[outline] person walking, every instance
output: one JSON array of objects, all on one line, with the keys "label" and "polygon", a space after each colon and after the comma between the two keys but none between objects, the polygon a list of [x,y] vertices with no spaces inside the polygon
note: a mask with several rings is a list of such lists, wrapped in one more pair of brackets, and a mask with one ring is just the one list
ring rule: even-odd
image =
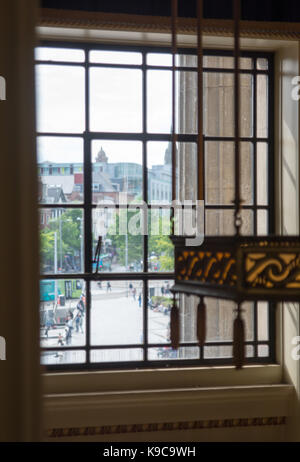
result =
[{"label": "person walking", "polygon": [[107,292],[109,292],[110,290],[110,293],[112,289],[111,288],[111,284],[108,280],[107,285]]},{"label": "person walking", "polygon": [[142,296],[140,292],[138,299],[139,307],[141,307],[142,301]]}]

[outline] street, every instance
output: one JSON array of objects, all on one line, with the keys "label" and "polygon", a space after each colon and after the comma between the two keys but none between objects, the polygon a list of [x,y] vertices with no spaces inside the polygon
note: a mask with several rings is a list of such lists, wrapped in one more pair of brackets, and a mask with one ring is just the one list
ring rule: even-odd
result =
[{"label": "street", "polygon": [[[91,345],[103,346],[131,344],[143,344],[143,294],[141,281],[134,281],[130,289],[130,281],[111,281],[111,291],[107,286],[107,282],[102,282],[101,289],[96,282],[92,283],[91,328],[90,332],[91,340]],[[65,334],[65,326],[57,327],[49,330],[47,339],[45,335],[45,328],[41,328],[41,347],[53,347],[54,352],[43,352],[42,357],[42,364],[79,363],[85,361],[85,352],[79,349],[85,345],[85,315],[83,321],[83,333],[76,331],[76,324],[74,320],[70,347],[79,346],[78,351],[59,351],[59,333],[63,338]],[[168,335],[168,326],[170,319],[169,314],[164,314],[156,309],[152,310],[148,307],[148,343],[166,343]],[[115,349],[93,350],[91,354],[91,361],[96,362],[130,361],[143,359],[143,350],[137,346],[137,348],[129,349]],[[161,281],[151,281],[150,285],[155,294],[160,294]],[[151,350],[151,359],[158,359],[159,349]],[[141,293],[141,308],[139,304],[139,297]],[[76,302],[71,304],[76,307]],[[134,297],[134,288],[136,292]]]}]

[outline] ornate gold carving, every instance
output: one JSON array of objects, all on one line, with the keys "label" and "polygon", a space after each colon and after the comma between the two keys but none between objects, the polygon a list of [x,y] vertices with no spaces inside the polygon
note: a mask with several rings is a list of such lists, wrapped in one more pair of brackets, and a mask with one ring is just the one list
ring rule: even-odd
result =
[{"label": "ornate gold carving", "polygon": [[256,253],[247,252],[245,256],[245,283],[247,287],[271,289],[282,288],[300,288],[300,253],[283,252],[278,253],[272,252],[268,253],[266,252]]},{"label": "ornate gold carving", "polygon": [[229,252],[222,252],[218,251],[214,252],[208,251],[184,251],[177,255],[176,267],[177,279],[181,281],[188,280],[199,281],[207,283],[212,283],[222,285],[226,284],[232,286],[235,284],[236,278],[236,262],[231,253]]}]

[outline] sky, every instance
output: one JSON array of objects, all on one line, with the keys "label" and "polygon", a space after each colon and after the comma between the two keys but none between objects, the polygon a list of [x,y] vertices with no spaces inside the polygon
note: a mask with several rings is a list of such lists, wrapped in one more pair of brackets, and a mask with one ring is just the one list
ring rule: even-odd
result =
[{"label": "sky", "polygon": [[[36,48],[36,58],[40,60],[77,62],[79,65],[52,65],[38,64],[36,68],[37,124],[37,132],[82,134],[85,129],[85,115],[84,111],[85,93],[85,76],[83,64],[84,54],[83,50],[71,50],[44,48]],[[90,131],[142,133],[142,71],[138,69],[128,69],[92,67],[90,71]],[[170,133],[171,121],[171,72],[167,70],[149,70],[147,74],[148,106],[147,128],[149,133]],[[39,137],[37,141],[38,161],[65,162],[83,162],[83,144],[80,138]],[[111,162],[142,162],[142,146],[140,142],[106,141],[94,141],[92,145],[92,162],[102,146]],[[135,52],[111,52],[94,50],[90,52],[90,61],[114,64],[141,64],[142,54]],[[148,144],[148,167],[163,163],[165,150],[167,146],[167,142],[153,142]],[[148,63],[152,65],[171,65],[171,55],[150,53],[147,57]]]}]

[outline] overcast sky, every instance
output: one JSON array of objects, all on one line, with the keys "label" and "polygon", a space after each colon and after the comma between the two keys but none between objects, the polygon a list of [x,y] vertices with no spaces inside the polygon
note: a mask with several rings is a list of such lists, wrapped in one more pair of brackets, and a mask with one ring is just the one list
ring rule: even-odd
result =
[{"label": "overcast sky", "polygon": [[[138,69],[123,69],[92,67],[90,73],[90,131],[97,131],[142,133],[142,71]],[[38,64],[36,75],[37,103],[37,132],[82,133],[85,129],[84,103],[85,99],[84,70],[83,66],[46,65]],[[147,72],[148,88],[148,131],[154,133],[169,133],[171,125],[171,71],[151,70]],[[39,163],[48,160],[54,162],[83,162],[83,144],[81,139],[72,138],[40,137],[37,143]],[[92,142],[92,158],[93,162],[102,145],[110,162],[142,162],[142,146],[141,142],[117,141],[106,141]],[[91,62],[98,62],[130,64],[141,64],[142,55],[138,53],[92,51],[90,57]],[[83,62],[84,54],[81,50],[43,49],[38,47],[35,56],[39,59],[62,61],[71,60],[79,63]],[[162,164],[167,143],[153,142],[148,144],[148,166]],[[148,64],[171,65],[170,55],[148,54]]]}]

